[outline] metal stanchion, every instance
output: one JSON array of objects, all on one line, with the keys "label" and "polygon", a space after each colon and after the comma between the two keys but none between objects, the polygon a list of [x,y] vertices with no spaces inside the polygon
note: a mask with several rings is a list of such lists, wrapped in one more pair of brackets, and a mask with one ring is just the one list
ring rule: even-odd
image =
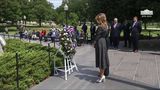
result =
[{"label": "metal stanchion", "polygon": [[19,90],[19,57],[17,52],[16,54],[16,81],[17,89]]},{"label": "metal stanchion", "polygon": [[51,58],[50,47],[50,43],[48,43],[48,49],[49,61],[49,66],[50,64]]}]

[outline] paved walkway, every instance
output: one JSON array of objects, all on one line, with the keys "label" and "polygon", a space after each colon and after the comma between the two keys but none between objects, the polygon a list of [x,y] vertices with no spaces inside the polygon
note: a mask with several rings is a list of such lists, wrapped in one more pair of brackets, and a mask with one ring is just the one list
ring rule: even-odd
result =
[{"label": "paved walkway", "polygon": [[79,47],[77,48],[77,52],[74,58],[78,64],[79,72],[74,72],[70,75],[69,76],[67,81],[65,81],[63,75],[57,76],[52,76],[45,80],[39,84],[31,88],[31,90],[159,90],[160,88],[160,52],[142,51],[141,51],[137,53],[133,53],[126,49],[120,50],[114,50],[110,49],[109,51],[110,67],[110,74],[109,76],[104,83],[95,83],[95,82],[98,78],[97,76],[98,70],[95,66],[95,52],[93,47],[89,45],[84,45],[86,46]]}]

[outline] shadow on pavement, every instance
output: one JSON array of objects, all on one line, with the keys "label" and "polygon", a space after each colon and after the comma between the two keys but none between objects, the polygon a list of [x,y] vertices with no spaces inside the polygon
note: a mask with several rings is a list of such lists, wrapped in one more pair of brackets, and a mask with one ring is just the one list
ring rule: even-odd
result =
[{"label": "shadow on pavement", "polygon": [[[160,90],[160,88],[150,85],[137,81],[136,81],[129,79],[119,76],[111,74],[110,73],[109,77],[106,78],[106,79],[117,82],[126,84],[127,85],[135,86],[136,87],[143,88],[147,90]],[[91,83],[96,83],[96,81],[98,78],[97,73],[98,75],[98,71],[92,69],[94,68],[90,66],[77,65],[79,66],[79,73],[74,76],[78,78],[81,80],[85,80]]]},{"label": "shadow on pavement", "polygon": [[107,76],[107,79],[110,80],[122,83],[134,86],[146,89],[147,90],[160,90],[160,88],[149,85],[144,83],[132,80],[128,79],[115,75],[111,74],[108,78]]},{"label": "shadow on pavement", "polygon": [[92,69],[94,68],[92,66],[88,66],[78,65],[79,69],[78,67],[79,71],[77,75],[74,76],[76,77],[80,79],[80,80],[84,80],[88,81],[92,83],[95,83],[98,78],[97,75],[98,75],[98,71]]}]

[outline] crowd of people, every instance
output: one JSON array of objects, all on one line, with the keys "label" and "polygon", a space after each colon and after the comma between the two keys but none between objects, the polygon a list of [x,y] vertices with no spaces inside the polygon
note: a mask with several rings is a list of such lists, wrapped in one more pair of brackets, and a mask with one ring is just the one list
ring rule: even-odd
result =
[{"label": "crowd of people", "polygon": [[46,41],[50,40],[48,39],[49,37],[52,42],[54,41],[56,37],[58,38],[59,33],[57,29],[52,27],[49,31],[44,29],[38,30],[34,30],[32,31],[28,29],[23,29],[19,30],[20,39],[21,38],[23,38],[33,40],[41,40],[42,42],[42,40]]},{"label": "crowd of people", "polygon": [[[132,48],[131,47],[131,46],[133,47],[133,51],[136,52],[138,51],[138,42],[139,38],[142,28],[141,24],[138,20],[138,18],[139,17],[135,16],[132,21],[128,20],[124,20],[124,22],[120,23],[118,20],[118,18],[114,18],[113,22],[109,23],[108,22],[109,32],[109,43],[110,47],[114,47],[112,48],[117,49],[119,48],[119,44],[120,40],[124,40],[124,47]],[[79,39],[83,39],[83,42],[87,40],[87,34],[88,36],[87,29],[88,28],[85,22],[84,23],[82,26],[81,35],[80,33],[81,38]],[[96,32],[96,25],[92,22],[91,21],[90,30],[91,42],[92,44],[95,38]],[[120,36],[123,35],[123,37]]]},{"label": "crowd of people", "polygon": [[[141,23],[138,21],[138,17],[134,17],[132,21],[126,20],[124,20],[121,24],[118,19],[119,18],[114,18],[112,22],[108,22],[109,32],[109,43],[110,47],[117,49],[119,48],[119,44],[120,40],[122,40],[121,34],[123,33],[124,47],[129,47],[130,49],[132,45],[133,49],[133,51],[136,52],[138,51],[138,42],[140,33],[142,29],[141,27]],[[20,38],[24,38],[26,39],[46,41],[51,40],[49,41],[54,42],[58,40],[59,39],[60,31],[56,27],[52,26],[49,30],[45,29],[37,30],[33,30],[33,31],[28,28],[24,27],[25,26],[21,26],[18,28],[19,32]],[[97,26],[94,22],[91,22],[89,26],[89,23],[83,22],[81,27],[81,24],[80,27],[82,28],[77,28],[77,26],[73,27],[74,26],[67,26],[67,29],[70,30],[72,29],[74,33],[72,33],[73,36],[76,41],[78,46],[84,45],[84,43],[89,43],[89,42],[93,43],[95,39],[96,32]],[[5,31],[7,35],[8,33],[8,29],[6,26]],[[64,29],[66,29],[66,26],[64,26]],[[78,30],[79,29],[81,30]]]},{"label": "crowd of people", "polygon": [[117,18],[114,18],[114,20],[112,24],[111,23],[110,38],[110,45],[117,49],[118,49],[119,45],[120,37],[122,31],[123,31],[124,47],[129,47],[130,49],[132,44],[133,50],[135,52],[139,51],[138,50],[138,42],[140,34],[142,29],[141,24],[138,20],[138,17],[136,16],[134,17],[132,22],[130,22],[126,20],[121,24],[122,23],[119,23]]}]

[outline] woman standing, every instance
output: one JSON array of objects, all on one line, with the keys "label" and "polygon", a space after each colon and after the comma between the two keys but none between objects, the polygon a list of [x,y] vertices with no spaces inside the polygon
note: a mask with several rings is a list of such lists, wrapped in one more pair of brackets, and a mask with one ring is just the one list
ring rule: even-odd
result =
[{"label": "woman standing", "polygon": [[100,78],[96,81],[99,83],[105,81],[105,77],[104,73],[106,68],[109,68],[109,64],[108,51],[108,36],[109,32],[108,27],[106,15],[103,13],[101,13],[97,15],[95,19],[96,19],[96,20],[99,25],[96,31],[96,36],[94,44],[95,48],[96,60],[96,68],[97,66],[100,70],[99,74]]}]

